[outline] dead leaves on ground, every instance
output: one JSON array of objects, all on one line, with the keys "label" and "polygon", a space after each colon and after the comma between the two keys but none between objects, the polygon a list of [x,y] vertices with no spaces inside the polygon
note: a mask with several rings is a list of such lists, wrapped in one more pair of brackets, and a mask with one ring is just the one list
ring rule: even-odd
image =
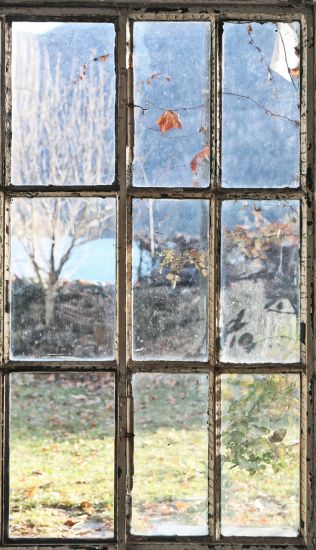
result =
[{"label": "dead leaves on ground", "polygon": [[85,511],[88,515],[92,515],[95,511],[93,505],[88,501],[82,501],[80,504],[80,508]]},{"label": "dead leaves on ground", "polygon": [[37,488],[37,486],[32,486],[28,488],[25,491],[25,497],[30,498],[31,498],[35,495]]},{"label": "dead leaves on ground", "polygon": [[64,522],[64,524],[65,526],[72,527],[78,523],[79,521],[80,520],[76,521],[70,518],[68,519]]}]

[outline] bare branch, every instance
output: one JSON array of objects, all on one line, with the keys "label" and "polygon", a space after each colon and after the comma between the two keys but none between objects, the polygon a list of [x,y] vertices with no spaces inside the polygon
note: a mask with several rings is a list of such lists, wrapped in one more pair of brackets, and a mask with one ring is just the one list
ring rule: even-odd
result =
[{"label": "bare branch", "polygon": [[266,107],[257,102],[257,101],[249,96],[237,93],[231,92],[225,92],[224,90],[223,94],[226,95],[233,96],[242,99],[247,100],[253,103],[259,108],[263,110],[266,114],[274,118],[280,118],[287,121],[288,122],[297,128],[300,128],[299,121],[292,119],[286,116],[279,113],[276,113],[272,111]]}]

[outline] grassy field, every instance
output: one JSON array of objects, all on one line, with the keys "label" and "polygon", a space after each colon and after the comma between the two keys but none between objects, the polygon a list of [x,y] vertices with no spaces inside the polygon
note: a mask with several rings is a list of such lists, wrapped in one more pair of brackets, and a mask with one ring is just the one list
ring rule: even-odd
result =
[{"label": "grassy field", "polygon": [[10,498],[11,536],[53,536],[64,537],[113,536],[114,448],[114,376],[103,375],[57,375],[28,375],[12,375],[11,387]]},{"label": "grassy field", "polygon": [[[114,379],[112,375],[82,374],[65,375],[15,374],[11,379],[10,535],[18,537],[113,537],[114,519]],[[134,479],[132,533],[139,534],[207,534],[207,375],[157,375],[137,374],[134,379],[135,421],[135,472]],[[275,473],[270,465],[255,475],[224,462],[222,482],[222,526],[296,526],[298,514],[297,446],[293,445],[294,434],[288,429],[286,440],[291,450],[284,468]]]}]

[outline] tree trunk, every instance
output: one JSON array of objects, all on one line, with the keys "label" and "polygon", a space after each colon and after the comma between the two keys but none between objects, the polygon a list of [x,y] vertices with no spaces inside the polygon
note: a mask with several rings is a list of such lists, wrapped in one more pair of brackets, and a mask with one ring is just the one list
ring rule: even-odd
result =
[{"label": "tree trunk", "polygon": [[[199,313],[200,322],[199,325],[200,327],[198,340],[200,344],[199,352],[202,353],[207,351],[208,320],[209,296],[208,296],[210,289],[208,289],[209,274],[206,278],[199,272],[200,284]],[[200,236],[200,249],[208,253],[209,245],[208,229],[209,225],[209,215],[208,204],[201,202]],[[209,272],[210,267],[208,267]]]},{"label": "tree trunk", "polygon": [[151,257],[154,258],[155,254],[155,245],[154,224],[154,204],[152,199],[148,199],[149,217],[149,231],[150,247]]},{"label": "tree trunk", "polygon": [[50,327],[54,326],[55,322],[55,286],[50,285],[46,288],[45,293],[45,323],[46,327]]}]

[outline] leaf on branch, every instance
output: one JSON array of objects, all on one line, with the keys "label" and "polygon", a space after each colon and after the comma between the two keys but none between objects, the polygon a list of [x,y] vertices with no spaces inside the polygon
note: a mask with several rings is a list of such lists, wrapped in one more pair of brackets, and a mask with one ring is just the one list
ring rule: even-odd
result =
[{"label": "leaf on branch", "polygon": [[88,67],[91,63],[96,62],[105,62],[109,58],[111,54],[103,54],[101,55],[96,57],[91,60],[87,63],[83,63],[82,69],[79,75],[73,82],[74,85],[78,85],[79,82],[85,79]]},{"label": "leaf on branch", "polygon": [[177,253],[178,252],[169,249],[163,250],[161,254],[162,258],[159,270],[161,274],[166,267],[170,270],[164,277],[170,282],[173,288],[175,288],[177,283],[181,280],[181,273],[185,267],[191,266],[200,272],[203,277],[208,277],[207,258],[206,252],[202,250],[192,249]]},{"label": "leaf on branch", "polygon": [[168,74],[162,73],[153,73],[145,80],[141,80],[140,85],[143,86],[146,84],[147,85],[151,85],[155,79],[156,80],[162,79],[168,82],[172,81],[171,80],[171,78]]},{"label": "leaf on branch", "polygon": [[156,122],[160,129],[161,133],[165,134],[168,131],[175,128],[182,129],[182,123],[180,119],[179,114],[171,110],[167,110],[158,118]]},{"label": "leaf on branch", "polygon": [[101,55],[93,59],[93,61],[97,61],[104,62],[109,58],[110,54],[105,54]]},{"label": "leaf on branch", "polygon": [[210,150],[209,146],[207,146],[204,148],[193,157],[190,163],[191,170],[196,174],[198,173],[198,169],[199,165],[198,164],[198,160],[201,160],[205,158],[209,159],[210,151]]},{"label": "leaf on branch", "polygon": [[276,429],[273,433],[269,438],[269,441],[273,443],[275,443],[282,442],[286,435],[287,431],[287,429],[283,428],[279,428],[281,429]]},{"label": "leaf on branch", "polygon": [[171,81],[171,77],[168,75],[161,73],[153,73],[153,74],[149,76],[149,78],[145,81],[147,85],[151,85],[153,81],[157,79],[162,78],[167,81]]},{"label": "leaf on branch", "polygon": [[300,70],[299,65],[298,67],[291,69],[290,70],[290,76],[297,78],[301,77],[300,76]]}]

